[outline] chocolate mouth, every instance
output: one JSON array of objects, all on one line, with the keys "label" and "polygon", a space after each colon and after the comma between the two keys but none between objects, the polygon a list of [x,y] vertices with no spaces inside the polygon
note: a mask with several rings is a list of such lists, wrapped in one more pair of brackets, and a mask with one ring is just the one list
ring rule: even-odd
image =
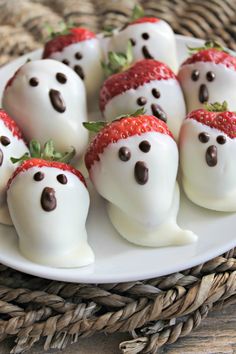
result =
[{"label": "chocolate mouth", "polygon": [[49,92],[49,95],[51,103],[53,107],[57,112],[61,113],[65,112],[66,108],[63,98],[61,94],[58,90],[51,89]]},{"label": "chocolate mouth", "polygon": [[204,103],[208,101],[209,99],[209,92],[206,85],[205,84],[201,84],[199,90],[199,99],[200,103]]},{"label": "chocolate mouth", "polygon": [[55,191],[54,189],[49,187],[45,187],[42,192],[41,197],[41,205],[44,211],[49,212],[54,210],[55,208],[56,210],[57,202],[55,195]]},{"label": "chocolate mouth", "polygon": [[147,183],[148,182],[149,174],[149,170],[145,162],[141,161],[138,161],[135,165],[134,173],[136,181],[138,184],[143,185]]},{"label": "chocolate mouth", "polygon": [[144,58],[149,59],[154,59],[152,55],[150,53],[147,47],[148,46],[143,46],[142,49],[142,51]]},{"label": "chocolate mouth", "polygon": [[74,68],[74,70],[81,79],[84,80],[85,76],[83,69],[80,65],[75,65]]},{"label": "chocolate mouth", "polygon": [[0,148],[0,167],[2,165],[3,161],[3,155],[4,157],[3,152]]},{"label": "chocolate mouth", "polygon": [[205,156],[207,164],[209,167],[213,167],[217,165],[217,147],[213,145],[211,145],[211,147],[210,145],[206,151],[206,155]]},{"label": "chocolate mouth", "polygon": [[152,114],[157,118],[165,122],[165,123],[167,122],[167,118],[166,114],[162,108],[162,107],[157,104],[151,104],[151,106]]}]

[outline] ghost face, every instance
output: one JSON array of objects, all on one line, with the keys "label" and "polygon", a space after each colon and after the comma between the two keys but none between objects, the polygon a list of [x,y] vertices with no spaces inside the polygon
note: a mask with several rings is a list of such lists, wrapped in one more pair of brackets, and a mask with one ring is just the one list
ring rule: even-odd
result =
[{"label": "ghost face", "polygon": [[127,215],[147,227],[154,227],[160,224],[166,217],[172,203],[178,165],[178,152],[176,144],[173,139],[166,135],[154,132],[134,136],[127,139],[122,139],[115,143],[109,145],[100,156],[100,161],[95,163],[90,170],[90,177],[98,193],[111,203],[123,211]]},{"label": "ghost face", "polygon": [[235,110],[236,108],[235,92],[236,86],[236,71],[228,68],[224,65],[207,62],[198,62],[196,63],[182,66],[178,75],[184,94],[188,113],[199,108],[204,107],[204,103],[210,103],[227,101],[229,110]]},{"label": "ghost face", "polygon": [[102,51],[98,39],[91,39],[73,44],[72,44],[64,48],[61,52],[57,52],[53,53],[50,57],[63,63],[71,67],[82,80],[85,84],[87,93],[90,99],[97,99],[98,97],[99,90],[103,80],[103,73],[101,65],[101,61],[103,60]]},{"label": "ghost face", "polygon": [[175,72],[177,71],[177,61],[176,44],[174,34],[170,26],[164,21],[161,20],[156,23],[148,23],[136,24],[128,26],[124,29],[119,32],[112,37],[109,44],[108,49],[117,52],[125,52],[127,48],[128,41],[130,40],[132,45],[134,61],[142,59],[155,59],[165,63]]},{"label": "ghost face", "polygon": [[141,108],[144,108],[146,114],[153,115],[166,122],[169,128],[174,135],[176,139],[178,138],[179,130],[186,113],[184,99],[181,88],[177,80],[173,79],[167,80],[154,80],[144,85],[140,86],[136,89],[131,89],[121,94],[116,96],[107,103],[104,113],[106,120],[110,121],[122,114],[132,113]]},{"label": "ghost face", "polygon": [[18,124],[27,140],[36,139],[42,144],[51,138],[55,143],[56,149],[63,152],[72,146],[76,149],[77,157],[82,154],[87,144],[88,138],[88,133],[81,123],[87,120],[85,92],[84,85],[82,81],[75,72],[65,65],[59,62],[52,60],[39,60],[27,63],[21,68],[12,83],[5,90],[3,98],[3,106]]},{"label": "ghost face", "polygon": [[193,202],[218,211],[217,200],[222,200],[219,210],[230,210],[229,203],[227,206],[227,201],[228,195],[235,199],[234,206],[232,210],[236,210],[236,199],[232,192],[236,191],[236,165],[235,163],[236,149],[235,139],[231,139],[227,135],[220,131],[202,124],[191,119],[187,119],[182,126],[180,136],[180,161],[181,165],[183,186],[187,194]]},{"label": "ghost face", "polygon": [[10,160],[11,157],[19,157],[25,154],[28,150],[23,140],[19,139],[15,136],[12,133],[5,125],[0,119],[0,180],[0,223],[8,224],[12,224],[8,211],[6,201],[6,189],[7,183],[13,172],[16,167]]},{"label": "ghost face", "polygon": [[28,258],[38,263],[50,265],[58,267],[71,267],[89,264],[93,261],[93,254],[87,243],[87,236],[85,226],[89,205],[89,194],[83,183],[72,173],[55,168],[49,167],[32,167],[29,170],[19,173],[12,182],[7,194],[7,199],[10,213],[15,227],[19,236],[21,252]]}]

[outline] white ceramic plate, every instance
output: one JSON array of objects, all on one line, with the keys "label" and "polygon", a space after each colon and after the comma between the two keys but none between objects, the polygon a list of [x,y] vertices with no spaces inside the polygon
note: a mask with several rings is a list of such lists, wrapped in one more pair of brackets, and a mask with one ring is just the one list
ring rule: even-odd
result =
[{"label": "white ceramic plate", "polygon": [[[17,236],[13,227],[0,226],[0,262],[17,270],[42,277],[51,279],[74,282],[100,283],[132,281],[166,275],[175,272],[200,264],[236,246],[236,214],[212,212],[194,205],[182,194],[180,211],[178,219],[180,226],[194,231],[199,237],[198,243],[186,246],[152,249],[135,246],[129,243],[119,236],[110,223],[106,213],[104,202],[90,186],[91,198],[91,207],[88,219],[87,226],[89,241],[95,253],[96,260],[94,265],[82,268],[72,269],[59,269],[47,267],[30,262],[19,253],[18,248]],[[40,57],[41,49],[32,53],[23,56],[0,69],[0,98],[6,82],[19,66],[23,64],[28,58],[35,59]],[[201,40],[176,35],[177,40],[179,63],[187,57],[186,44],[195,46],[202,45]]]}]

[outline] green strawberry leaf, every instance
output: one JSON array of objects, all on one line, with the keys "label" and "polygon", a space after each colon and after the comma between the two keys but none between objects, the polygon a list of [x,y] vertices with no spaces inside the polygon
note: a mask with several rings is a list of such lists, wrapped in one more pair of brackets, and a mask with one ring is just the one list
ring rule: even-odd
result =
[{"label": "green strawberry leaf", "polygon": [[226,101],[222,101],[224,102],[222,103],[217,102],[209,104],[207,103],[204,105],[205,109],[211,112],[223,112],[228,111],[228,105]]},{"label": "green strawberry leaf", "polygon": [[109,26],[104,26],[102,31],[103,35],[105,38],[110,37],[113,35],[113,32],[115,28],[114,26],[108,25]]},{"label": "green strawberry leaf", "polygon": [[142,108],[140,108],[134,112],[126,114],[122,114],[114,118],[116,119],[113,120],[118,120],[123,118],[132,117],[137,117],[137,116],[145,114],[146,112],[143,106]]},{"label": "green strawberry leaf", "polygon": [[[59,159],[55,159],[57,161],[59,161],[65,163],[70,163],[70,162],[74,157],[76,153],[76,151],[72,146],[71,151],[67,152],[66,152],[63,154],[62,155]],[[55,158],[55,154],[54,157]]]},{"label": "green strawberry leaf", "polygon": [[188,51],[190,55],[197,53],[203,50],[210,49],[214,49],[228,53],[230,53],[217,41],[213,40],[209,40],[205,42],[204,46],[200,47],[191,47],[187,45]]},{"label": "green strawberry leaf", "polygon": [[145,14],[144,11],[143,7],[139,4],[136,4],[133,9],[131,17],[131,21],[134,21],[140,18],[144,17]]},{"label": "green strawberry leaf", "polygon": [[92,121],[90,122],[83,122],[83,126],[88,130],[91,132],[93,132],[97,133],[104,127],[109,123],[102,121]]},{"label": "green strawberry leaf", "polygon": [[41,156],[41,147],[39,142],[33,139],[34,140],[31,140],[29,144],[30,156],[33,158],[40,158]]},{"label": "green strawberry leaf", "polygon": [[53,160],[54,156],[54,150],[55,152],[54,145],[54,144],[52,140],[50,140],[45,143],[43,151],[41,153],[41,157],[46,160]]},{"label": "green strawberry leaf", "polygon": [[20,163],[24,162],[24,161],[29,159],[30,157],[29,153],[25,153],[25,154],[20,157],[21,158],[17,158],[11,157],[10,159],[13,164],[20,162]]},{"label": "green strawberry leaf", "polygon": [[67,22],[61,21],[58,23],[59,29],[60,30],[56,31],[54,30],[52,26],[47,23],[46,22],[45,27],[48,32],[48,36],[47,41],[52,39],[60,35],[64,35],[69,34],[71,29],[75,27],[76,27],[74,23],[70,22]]}]

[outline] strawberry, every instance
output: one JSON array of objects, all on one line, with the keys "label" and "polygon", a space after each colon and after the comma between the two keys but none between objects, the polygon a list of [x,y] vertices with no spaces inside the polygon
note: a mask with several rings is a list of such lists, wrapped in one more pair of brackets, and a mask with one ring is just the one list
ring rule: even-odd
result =
[{"label": "strawberry", "polygon": [[23,139],[22,136],[22,134],[19,128],[13,119],[2,109],[0,109],[0,120],[2,120],[6,127],[12,132],[13,136],[17,137],[19,139]]},{"label": "strawberry", "polygon": [[90,144],[86,153],[85,158],[85,163],[88,170],[91,168],[95,161],[100,161],[99,155],[102,154],[106,147],[111,143],[115,143],[121,139],[126,139],[129,137],[137,135],[141,135],[147,132],[157,132],[168,135],[173,138],[172,134],[169,130],[166,124],[162,121],[153,116],[149,115],[140,115],[136,116],[130,116],[122,117],[104,126],[101,130],[95,137]]},{"label": "strawberry", "polygon": [[38,168],[46,167],[50,167],[57,168],[63,171],[68,171],[72,173],[78,177],[82,183],[86,186],[86,183],[84,178],[82,174],[76,169],[70,165],[61,162],[55,161],[48,161],[41,159],[36,158],[32,158],[23,162],[14,172],[12,176],[9,180],[7,186],[8,190],[10,186],[15,177],[22,172],[26,171],[34,167],[40,167]]},{"label": "strawberry", "polygon": [[69,28],[66,34],[59,34],[50,40],[45,44],[43,55],[43,58],[49,58],[52,54],[56,52],[60,52],[66,47],[72,44],[95,38],[96,37],[95,33],[85,28]]},{"label": "strawberry", "polygon": [[156,23],[160,21],[160,19],[152,17],[142,17],[137,19],[133,21],[131,21],[128,25],[128,26],[137,24],[148,23]]}]

